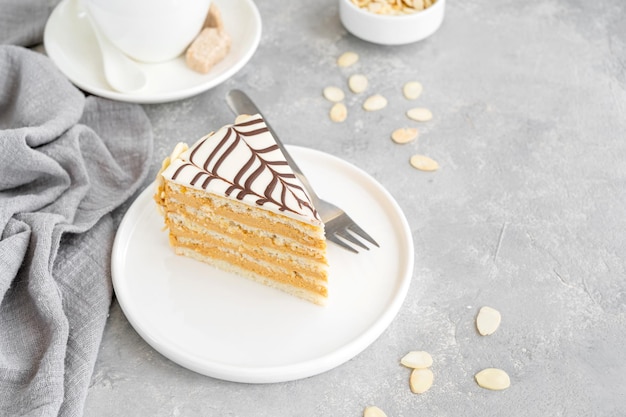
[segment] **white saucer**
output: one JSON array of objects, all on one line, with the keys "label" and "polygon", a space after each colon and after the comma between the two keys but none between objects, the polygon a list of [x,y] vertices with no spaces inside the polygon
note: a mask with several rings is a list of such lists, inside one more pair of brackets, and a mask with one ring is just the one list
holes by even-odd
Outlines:
[{"label": "white saucer", "polygon": [[159,103],[183,99],[203,92],[217,85],[231,77],[247,63],[257,48],[261,35],[261,19],[257,8],[252,0],[215,0],[221,11],[225,26],[232,39],[231,50],[226,58],[215,66],[208,74],[196,73],[187,67],[183,57],[159,64],[138,63],[146,72],[148,83],[143,89],[132,93],[121,93],[111,89],[104,77],[99,49],[94,33],[86,20],[85,13],[77,11],[74,0],[63,0],[55,9],[47,22],[44,33],[44,43],[47,54],[58,67],[76,86],[92,94],[115,100],[138,103]]},{"label": "white saucer", "polygon": [[294,158],[323,198],[338,204],[379,242],[380,247],[354,254],[329,243],[329,302],[322,307],[188,258],[175,255],[169,245],[162,219],[153,200],[154,184],[146,189],[129,208],[117,232],[112,255],[112,275],[116,297],[130,323],[149,344],[172,361],[204,375],[237,382],[266,383],[299,379],[327,371],[351,359],[371,344],[392,322],[405,299],[413,273],[413,243],[410,229],[403,213],[391,195],[369,175],[339,158],[307,148],[288,147]]}]

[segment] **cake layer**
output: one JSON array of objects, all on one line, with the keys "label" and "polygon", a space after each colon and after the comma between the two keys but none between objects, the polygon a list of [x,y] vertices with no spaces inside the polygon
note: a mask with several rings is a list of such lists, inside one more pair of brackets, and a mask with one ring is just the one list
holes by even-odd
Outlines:
[{"label": "cake layer", "polygon": [[253,239],[237,239],[202,227],[190,222],[185,222],[177,219],[168,224],[173,237],[178,240],[182,238],[204,243],[208,246],[222,247],[269,264],[274,264],[286,270],[293,271],[297,274],[302,276],[305,280],[323,285],[326,281],[327,267],[324,263],[301,256],[297,256],[290,251],[284,251],[280,247],[259,245],[254,243]]},{"label": "cake layer", "polygon": [[232,272],[244,277],[265,285],[269,287],[277,289],[289,294],[303,299],[319,305],[325,305],[327,300],[327,295],[326,291],[311,291],[303,287],[299,287],[269,279],[263,276],[238,266],[239,262],[235,264],[227,260],[208,257],[186,247],[179,246],[174,248],[176,254],[186,256],[193,259],[204,262],[228,272]]},{"label": "cake layer", "polygon": [[224,216],[212,215],[208,216],[203,212],[195,208],[183,206],[177,203],[169,203],[168,204],[168,213],[165,218],[168,228],[170,223],[181,224],[192,222],[190,229],[205,233],[220,233],[229,238],[247,242],[256,246],[273,247],[278,250],[291,252],[296,256],[304,256],[326,264],[325,252],[323,245],[312,246],[304,244],[300,241],[265,229],[237,222],[238,216]]},{"label": "cake layer", "polygon": [[324,295],[327,293],[327,286],[325,281],[315,281],[290,268],[286,268],[281,265],[264,261],[253,257],[241,252],[234,248],[212,243],[181,236],[174,236],[170,235],[170,242],[173,247],[184,247],[192,250],[206,257],[222,260],[237,264],[241,268],[253,272],[270,280],[279,282],[291,285],[295,287],[302,288]]},{"label": "cake layer", "polygon": [[[226,247],[219,244],[211,246],[210,242],[179,236],[170,235],[170,243],[176,251],[182,248],[187,250],[186,254],[189,255],[189,251],[193,252],[205,262],[211,264],[222,267],[221,261],[237,266],[238,270],[247,272],[243,275],[249,278],[253,275],[257,280],[262,278],[266,282],[274,282],[283,286],[289,286],[324,297],[327,297],[327,287],[325,282],[316,281],[312,282],[300,273],[283,267],[279,265],[254,258],[246,254],[239,252],[236,248]],[[226,268],[227,272],[231,268]]]},{"label": "cake layer", "polygon": [[275,234],[300,242],[304,245],[313,246],[320,249],[324,249],[326,245],[323,233],[319,228],[263,210],[252,210],[249,205],[229,199],[204,193],[175,184],[167,183],[165,189],[167,198],[164,203],[168,211],[179,211],[184,207],[185,209],[192,208],[200,211],[209,218],[228,218],[241,224],[257,229],[270,230]]}]

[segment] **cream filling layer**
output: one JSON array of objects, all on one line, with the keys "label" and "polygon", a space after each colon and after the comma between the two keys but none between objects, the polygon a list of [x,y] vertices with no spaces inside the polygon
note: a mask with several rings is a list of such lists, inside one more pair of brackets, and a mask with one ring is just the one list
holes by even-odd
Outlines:
[{"label": "cream filling layer", "polygon": [[175,253],[200,261],[204,262],[213,266],[229,272],[235,273],[243,277],[272,288],[277,289],[289,294],[303,299],[319,305],[325,305],[327,300],[327,295],[312,291],[305,288],[300,288],[287,284],[269,279],[263,276],[242,268],[227,261],[208,257],[188,248],[179,246],[174,248]]},{"label": "cream filling layer", "polygon": [[[172,220],[170,224],[170,233],[177,239],[182,237],[192,239],[200,242],[205,241],[207,245],[222,246],[230,248],[242,254],[246,254],[252,258],[278,264],[303,274],[306,279],[326,279],[328,269],[325,262],[313,260],[309,257],[298,255],[289,250],[285,251],[282,247],[274,245],[265,245],[261,242],[256,241],[256,236],[252,235],[246,239],[242,240],[225,233],[221,230],[211,230],[188,220],[177,214],[170,213],[168,218]],[[324,256],[318,252],[317,256]]]},{"label": "cream filling layer", "polygon": [[[169,202],[178,204],[188,207],[193,207],[203,212],[210,217],[218,215],[235,219],[240,223],[268,230],[272,230],[279,234],[320,247],[325,246],[324,228],[315,226],[263,210],[254,209],[247,204],[238,201],[204,193],[175,184],[168,183],[165,195],[164,203],[167,207]],[[173,207],[167,210],[174,211]]]},{"label": "cream filling layer", "polygon": [[205,241],[195,239],[181,236],[171,236],[171,244],[175,247],[184,247],[192,250],[205,257],[213,259],[226,261],[243,269],[263,277],[298,288],[302,288],[315,293],[325,296],[327,295],[327,286],[325,281],[318,280],[294,270],[263,260],[255,258],[234,248],[222,245],[218,242],[214,245],[209,244]]}]

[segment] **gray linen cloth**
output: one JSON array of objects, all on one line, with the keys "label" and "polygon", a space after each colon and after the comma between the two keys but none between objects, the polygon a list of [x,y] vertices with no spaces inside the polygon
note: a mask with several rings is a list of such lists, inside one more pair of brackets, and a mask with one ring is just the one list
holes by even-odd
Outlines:
[{"label": "gray linen cloth", "polygon": [[42,42],[44,28],[48,18],[51,13],[60,0],[0,0],[0,44],[9,44],[27,46],[34,46]]},{"label": "gray linen cloth", "polygon": [[0,416],[81,416],[112,296],[110,269],[110,254],[116,228],[111,212],[135,194],[146,176],[152,151],[152,133],[149,121],[140,106],[85,96],[67,81],[46,56],[15,46],[0,46]]}]

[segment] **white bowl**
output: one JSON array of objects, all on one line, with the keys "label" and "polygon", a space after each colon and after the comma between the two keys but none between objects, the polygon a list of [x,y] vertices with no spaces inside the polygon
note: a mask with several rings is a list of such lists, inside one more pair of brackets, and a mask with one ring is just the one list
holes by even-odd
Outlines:
[{"label": "white bowl", "polygon": [[411,43],[424,39],[433,34],[441,25],[444,17],[445,5],[445,0],[438,0],[430,7],[422,11],[407,15],[379,15],[358,7],[349,0],[339,0],[339,12],[341,21],[347,30],[357,37],[373,43],[387,45],[399,45]]}]

